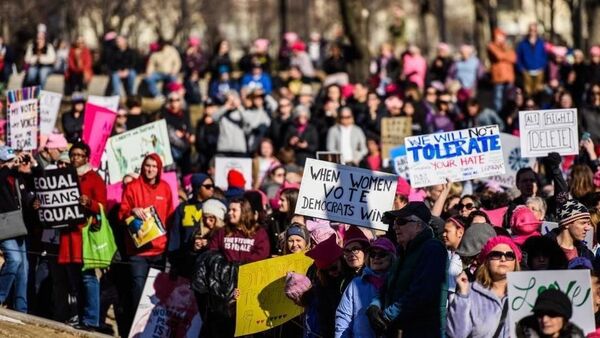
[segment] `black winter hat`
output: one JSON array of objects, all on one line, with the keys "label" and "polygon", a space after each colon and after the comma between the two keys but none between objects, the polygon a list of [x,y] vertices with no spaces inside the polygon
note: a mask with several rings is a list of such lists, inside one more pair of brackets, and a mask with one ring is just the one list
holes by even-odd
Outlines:
[{"label": "black winter hat", "polygon": [[417,217],[427,224],[428,224],[431,219],[431,212],[423,202],[410,202],[405,206],[398,210],[389,211],[385,212],[383,216],[382,221],[387,224],[393,225],[396,218],[407,218],[411,216],[415,216]]},{"label": "black winter hat", "polygon": [[567,319],[570,319],[572,315],[572,305],[567,295],[559,290],[553,289],[547,289],[538,295],[538,297],[532,310],[536,315],[541,314],[545,314],[549,313],[553,314],[557,314]]}]

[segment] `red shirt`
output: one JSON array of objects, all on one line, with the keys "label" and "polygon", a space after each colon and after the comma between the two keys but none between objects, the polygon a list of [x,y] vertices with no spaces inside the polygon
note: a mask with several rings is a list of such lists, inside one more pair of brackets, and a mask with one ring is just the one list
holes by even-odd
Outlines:
[{"label": "red shirt", "polygon": [[261,228],[251,237],[245,236],[242,232],[237,229],[228,236],[225,236],[225,229],[221,228],[211,238],[208,246],[210,250],[217,250],[224,254],[229,262],[242,263],[250,263],[268,258],[270,253],[270,244],[268,235],[265,229]]}]

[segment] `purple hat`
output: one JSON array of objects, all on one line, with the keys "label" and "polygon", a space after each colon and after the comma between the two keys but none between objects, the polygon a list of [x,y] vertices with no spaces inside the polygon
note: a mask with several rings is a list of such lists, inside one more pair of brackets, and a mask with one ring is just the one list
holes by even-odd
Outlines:
[{"label": "purple hat", "polygon": [[389,253],[395,256],[396,254],[396,248],[394,244],[388,238],[384,237],[380,237],[375,240],[375,241],[371,243],[371,250],[376,248],[388,253]]}]

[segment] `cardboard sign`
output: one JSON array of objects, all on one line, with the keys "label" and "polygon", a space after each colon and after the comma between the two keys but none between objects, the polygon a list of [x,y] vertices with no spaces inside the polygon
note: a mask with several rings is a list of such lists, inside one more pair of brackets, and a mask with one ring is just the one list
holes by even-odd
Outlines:
[{"label": "cardboard sign", "polygon": [[230,170],[234,169],[242,173],[245,179],[245,190],[249,190],[252,189],[252,159],[250,158],[217,157],[215,157],[215,185],[219,187],[225,191],[228,187],[227,176]]},{"label": "cardboard sign", "polygon": [[57,118],[61,103],[62,98],[62,94],[43,90],[41,90],[39,98],[40,102],[40,133],[46,135],[51,134],[55,127]]},{"label": "cardboard sign", "polygon": [[516,328],[519,321],[523,318],[532,315],[532,309],[539,293],[550,288],[558,289],[566,294],[572,303],[573,315],[569,320],[578,326],[587,334],[595,331],[595,325],[593,309],[593,291],[591,285],[590,270],[555,270],[553,271],[531,271],[509,272],[507,277],[508,283],[508,297],[509,311],[508,316],[510,323],[511,337],[516,337]]},{"label": "cardboard sign", "polygon": [[89,124],[84,124],[83,129],[83,140],[90,146],[90,165],[94,168],[98,168],[101,164],[102,156],[108,139],[112,132],[113,126],[117,116],[114,112],[106,108],[92,104],[86,102],[85,111],[85,116],[93,116],[90,118],[84,120]]},{"label": "cardboard sign", "polygon": [[150,153],[157,153],[160,157],[163,163],[163,167],[173,164],[173,160],[168,135],[167,128],[165,120],[160,120],[128,131],[123,133],[109,138],[106,147],[108,158],[108,167],[110,175],[110,184],[120,182],[125,175],[129,173],[139,173],[144,157]]},{"label": "cardboard sign", "polygon": [[329,162],[307,159],[295,211],[296,214],[308,216],[386,231],[389,226],[381,221],[383,213],[392,209],[398,178],[394,175],[353,167],[335,164]]},{"label": "cardboard sign", "polygon": [[282,324],[301,314],[305,310],[295,304],[284,294],[285,277],[288,272],[295,272],[304,275],[313,261],[302,253],[297,253],[264,260],[240,266],[238,277],[238,288],[241,293],[237,303],[235,336],[248,335],[267,330]]},{"label": "cardboard sign", "polygon": [[7,145],[16,150],[35,150],[38,148],[39,126],[39,87],[28,87],[19,89],[8,91],[7,96],[7,114],[6,135]]},{"label": "cardboard sign", "polygon": [[496,182],[502,186],[508,188],[516,187],[516,174],[520,168],[531,167],[534,165],[534,160],[527,158],[521,156],[520,138],[510,134],[505,133],[501,133],[500,137],[501,141],[506,173],[505,175],[498,175],[489,177],[483,180]]},{"label": "cardboard sign", "polygon": [[60,227],[66,224],[80,224],[87,221],[79,201],[80,195],[80,189],[77,174],[74,168],[70,168],[45,170],[35,176],[33,180],[36,198],[40,201],[41,206],[37,211],[41,222],[46,226],[51,227]]},{"label": "cardboard sign", "polygon": [[406,154],[406,148],[405,144],[400,146],[396,147],[390,149],[389,157],[391,162],[392,167],[395,174],[405,179],[405,180],[409,180],[409,171],[408,162]]},{"label": "cardboard sign", "polygon": [[144,209],[144,213],[146,217],[145,220],[132,216],[128,217],[125,221],[129,235],[130,235],[136,247],[138,248],[154,240],[167,234],[163,223],[156,213],[155,208],[152,206]]},{"label": "cardboard sign", "polygon": [[577,116],[577,109],[551,109],[553,110],[523,111],[519,111],[519,122],[522,157],[544,157],[551,152],[556,152],[562,155],[569,155],[578,154],[579,150]]},{"label": "cardboard sign", "polygon": [[[546,234],[554,229],[558,228],[559,224],[556,222],[544,221],[541,226],[541,231],[539,232],[543,235],[547,235]],[[586,232],[586,237],[585,235],[584,244],[585,242],[587,248],[593,251],[594,241],[593,243],[594,233],[594,227],[590,227],[592,228],[590,230]]]},{"label": "cardboard sign", "polygon": [[194,294],[190,287],[190,281],[181,277],[174,279],[167,274],[156,269],[150,268],[139,304],[128,337],[133,338],[173,337],[192,338],[198,338],[202,325],[202,320],[199,314]]},{"label": "cardboard sign", "polygon": [[406,150],[412,188],[424,187],[439,184],[445,184],[447,179],[455,182],[506,174],[498,125],[478,127],[448,132],[410,137],[406,137]]},{"label": "cardboard sign", "polygon": [[405,137],[412,135],[412,117],[387,117],[381,119],[381,147],[383,156],[389,154],[391,148],[405,144]]}]

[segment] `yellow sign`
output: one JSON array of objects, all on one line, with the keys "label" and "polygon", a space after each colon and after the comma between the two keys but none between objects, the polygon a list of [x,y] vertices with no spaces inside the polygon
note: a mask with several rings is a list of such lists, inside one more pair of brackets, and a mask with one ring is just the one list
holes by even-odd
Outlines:
[{"label": "yellow sign", "polygon": [[301,314],[304,310],[287,298],[284,292],[286,273],[291,272],[305,274],[312,262],[304,253],[297,253],[264,260],[240,266],[238,277],[238,288],[241,293],[237,303],[236,326],[235,337],[264,331],[282,324]]},{"label": "yellow sign", "polygon": [[381,139],[382,157],[385,158],[389,157],[389,152],[391,148],[404,144],[404,138],[412,135],[412,117],[390,117],[388,118],[382,118],[381,123]]},{"label": "yellow sign", "polygon": [[138,248],[152,241],[157,238],[165,235],[166,231],[162,222],[158,216],[154,207],[144,208],[144,212],[146,216],[146,220],[142,220],[134,216],[127,218],[126,221],[128,231],[137,249]]}]

